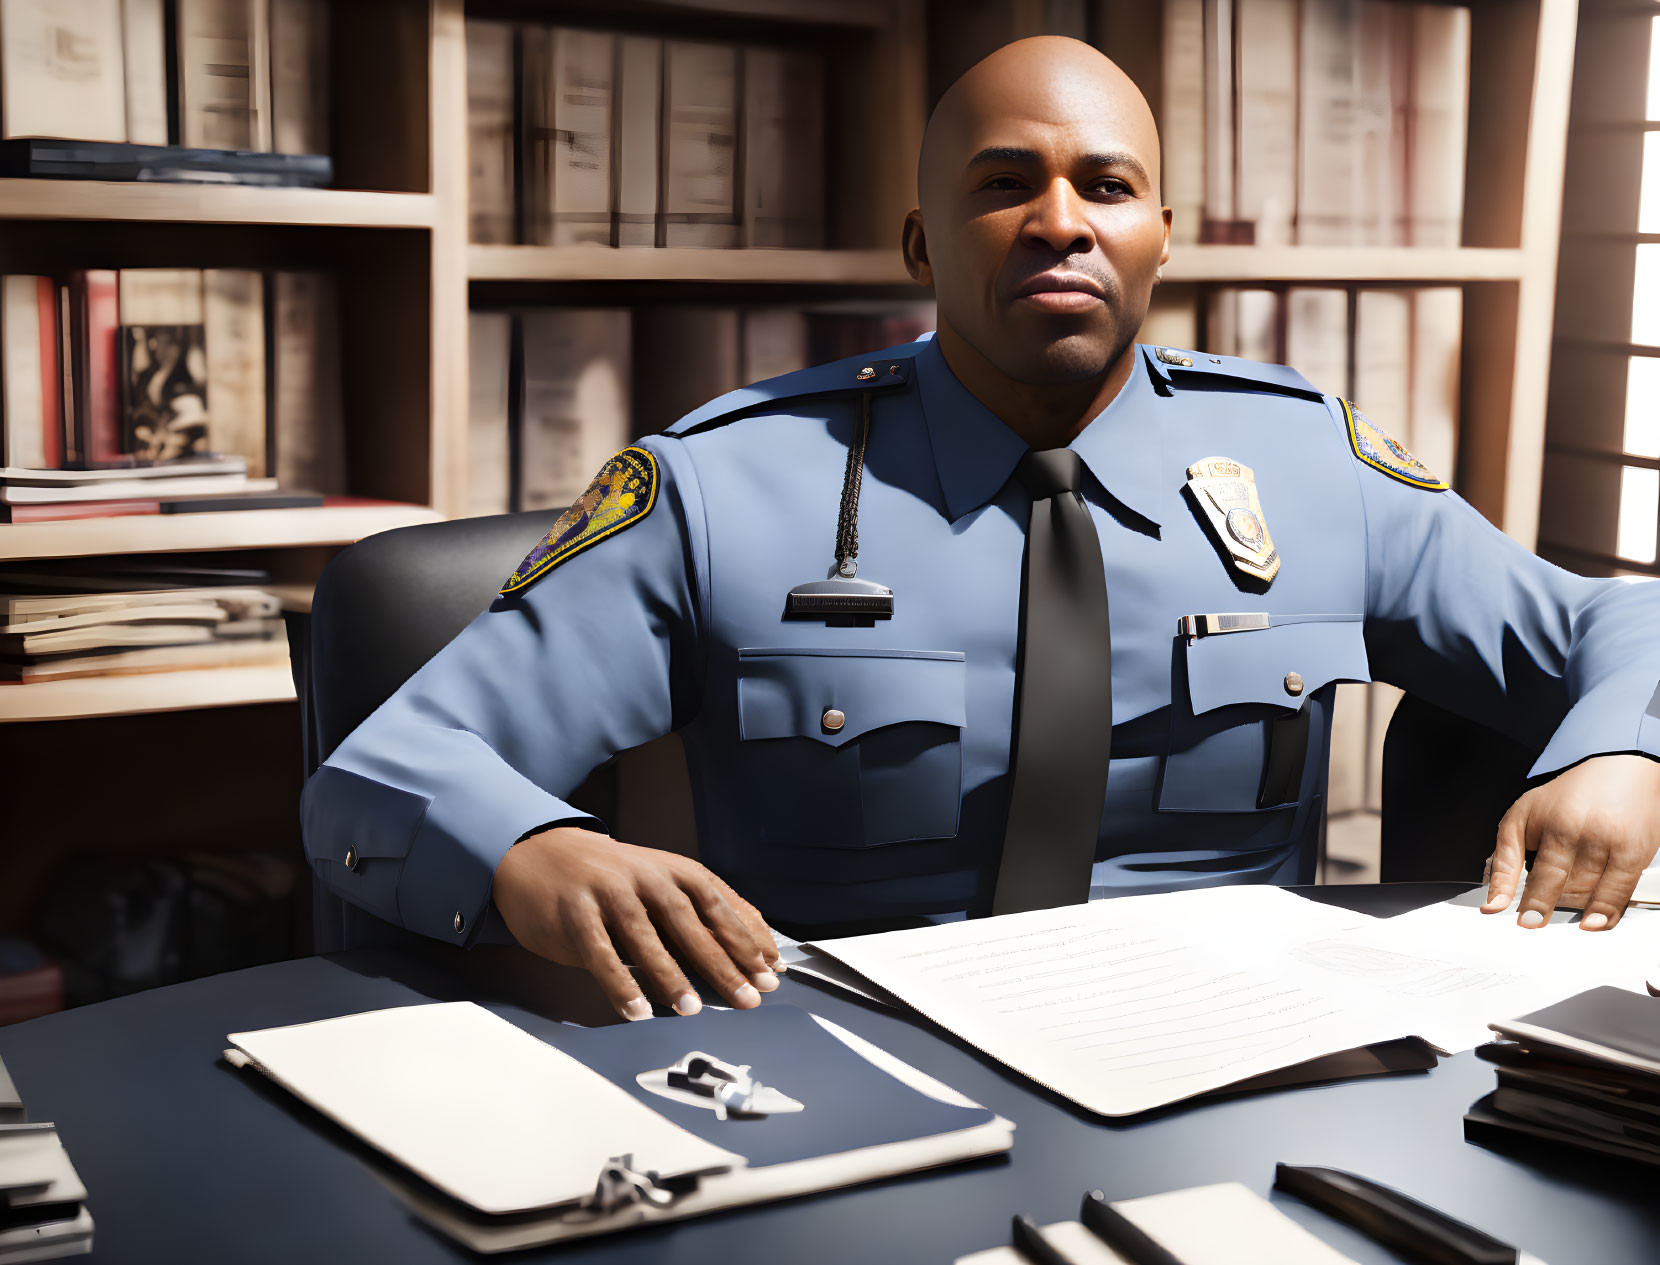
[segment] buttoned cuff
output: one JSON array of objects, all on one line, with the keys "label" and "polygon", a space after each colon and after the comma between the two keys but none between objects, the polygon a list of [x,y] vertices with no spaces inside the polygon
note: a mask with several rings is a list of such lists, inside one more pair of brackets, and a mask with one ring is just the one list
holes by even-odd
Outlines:
[{"label": "buttoned cuff", "polygon": [[1601,755],[1640,754],[1660,761],[1660,691],[1651,675],[1628,675],[1605,681],[1579,699],[1568,712],[1529,773],[1530,778],[1553,776],[1587,759]]}]

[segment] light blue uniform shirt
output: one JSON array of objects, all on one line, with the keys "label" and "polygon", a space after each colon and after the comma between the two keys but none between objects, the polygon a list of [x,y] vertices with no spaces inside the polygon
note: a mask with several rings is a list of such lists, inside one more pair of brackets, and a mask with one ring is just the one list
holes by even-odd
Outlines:
[{"label": "light blue uniform shirt", "polygon": [[[660,479],[651,509],[484,612],[348,738],[308,783],[302,804],[306,847],[320,882],[379,917],[448,942],[470,943],[489,920],[492,871],[515,840],[551,822],[588,821],[563,799],[611,755],[677,730],[688,754],[702,860],[775,921],[807,925],[978,910],[989,904],[1006,817],[1022,561],[1030,501],[1011,477],[1026,444],[959,384],[931,339],[778,378],[722,397],[638,446],[653,455]],[[1323,809],[1335,683],[1383,679],[1544,749],[1533,773],[1552,773],[1601,752],[1660,752],[1660,586],[1580,578],[1545,563],[1496,530],[1454,493],[1412,486],[1361,458],[1340,404],[1287,368],[1138,347],[1128,384],[1071,444],[1089,470],[1083,493],[1099,530],[1110,601],[1114,736],[1093,881],[1095,895],[1310,877]],[[786,592],[829,573],[846,458],[867,389],[873,415],[859,513],[859,575],[894,589],[894,616],[862,627],[783,619]],[[1214,456],[1250,466],[1282,567],[1267,589],[1239,578],[1186,487],[1188,466]],[[1282,796],[1261,802],[1277,721],[1307,712],[1307,753]],[[1191,639],[1177,634],[1184,615],[1265,613],[1266,628]],[[847,718],[834,733],[822,721],[832,707]]]}]

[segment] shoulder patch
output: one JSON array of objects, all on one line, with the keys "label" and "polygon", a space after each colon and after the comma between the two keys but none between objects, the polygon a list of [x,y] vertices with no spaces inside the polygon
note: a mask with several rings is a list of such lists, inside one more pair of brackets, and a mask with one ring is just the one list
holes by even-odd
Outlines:
[{"label": "shoulder patch", "polygon": [[1343,409],[1347,434],[1355,456],[1364,463],[1397,480],[1422,489],[1434,491],[1448,490],[1449,484],[1431,471],[1402,445],[1370,420],[1356,405],[1339,397]]},{"label": "shoulder patch", "polygon": [[660,477],[655,456],[642,447],[628,447],[609,459],[580,498],[560,516],[545,538],[534,547],[499,591],[504,596],[518,592],[571,557],[643,519],[654,506]]}]

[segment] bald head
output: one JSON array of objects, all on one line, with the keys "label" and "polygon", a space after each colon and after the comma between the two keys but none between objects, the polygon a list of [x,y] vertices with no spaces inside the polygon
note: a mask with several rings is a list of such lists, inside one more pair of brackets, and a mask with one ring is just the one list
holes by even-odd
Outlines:
[{"label": "bald head", "polygon": [[903,247],[912,276],[935,289],[941,347],[956,374],[986,399],[970,378],[979,373],[990,392],[1052,386],[1095,390],[1129,360],[1125,354],[1144,318],[1168,245],[1168,216],[1160,205],[1158,135],[1151,111],[1136,85],[1112,61],[1087,44],[1061,37],[1039,37],[1004,46],[972,67],[942,96],[928,124],[917,170],[920,206],[907,217]]},{"label": "bald head", "polygon": [[981,134],[986,128],[1025,118],[1054,129],[1072,119],[1093,119],[1134,145],[1155,190],[1159,187],[1159,139],[1153,114],[1142,92],[1117,64],[1091,45],[1066,37],[1041,35],[1002,46],[966,71],[941,97],[927,123],[918,162],[917,183],[922,208],[926,214],[930,188],[955,181],[969,137]]}]

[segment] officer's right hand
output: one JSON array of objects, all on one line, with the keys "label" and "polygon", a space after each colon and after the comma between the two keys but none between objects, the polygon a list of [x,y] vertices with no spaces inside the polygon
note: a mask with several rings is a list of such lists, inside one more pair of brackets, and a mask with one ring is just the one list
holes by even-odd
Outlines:
[{"label": "officer's right hand", "polygon": [[764,921],[753,907],[704,866],[676,854],[627,844],[578,827],[557,827],[520,841],[508,850],[496,869],[492,894],[497,910],[520,945],[558,963],[584,967],[596,978],[620,1014],[631,1021],[650,1017],[651,1007],[618,951],[630,957],[654,997],[683,1015],[696,1014],[702,1003],[664,943],[664,935],[733,1007],[750,1008],[760,1004],[759,992],[776,989],[780,955]]}]

